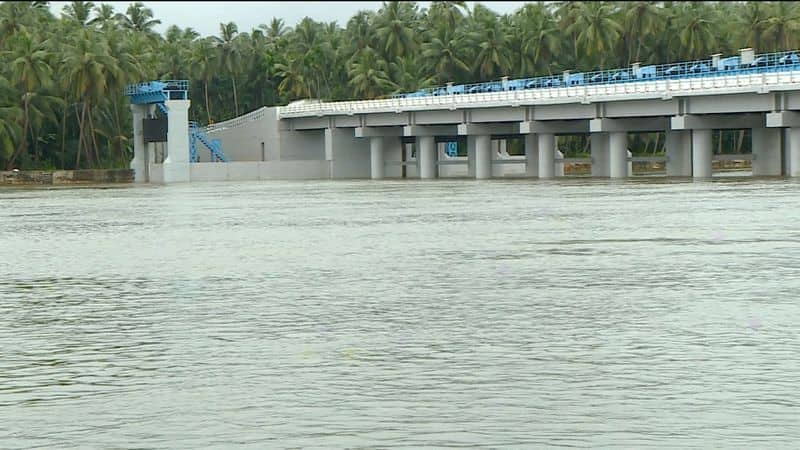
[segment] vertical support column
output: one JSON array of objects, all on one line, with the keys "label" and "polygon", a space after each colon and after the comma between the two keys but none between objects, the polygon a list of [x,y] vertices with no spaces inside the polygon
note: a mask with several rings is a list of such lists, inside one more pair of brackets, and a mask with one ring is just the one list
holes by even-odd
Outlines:
[{"label": "vertical support column", "polygon": [[371,173],[371,179],[384,179],[384,137],[371,137],[370,140]]},{"label": "vertical support column", "polygon": [[133,138],[134,156],[130,163],[130,167],[134,172],[134,181],[137,183],[144,183],[149,181],[147,175],[147,166],[148,162],[147,151],[147,146],[145,145],[143,133],[143,120],[146,114],[147,105],[131,104],[130,106],[133,118]]},{"label": "vertical support column", "polygon": [[563,160],[565,155],[559,150],[555,150],[554,159],[555,159],[554,166],[554,177],[563,177],[565,174],[565,164]]},{"label": "vertical support column", "polygon": [[627,176],[629,177],[633,176],[633,163],[631,159],[633,157],[632,152],[628,151],[626,151],[627,159],[628,157],[627,170]]},{"label": "vertical support column", "polygon": [[592,162],[591,165],[591,175],[594,177],[606,177],[610,176],[609,161],[609,133],[601,132],[590,133],[590,149]]},{"label": "vertical support column", "polygon": [[555,170],[554,158],[556,150],[556,142],[554,134],[547,133],[538,135],[539,173],[539,178],[546,179],[553,178]]},{"label": "vertical support column", "polygon": [[[491,153],[491,160],[497,160],[504,159],[503,155],[506,151],[506,143],[505,139],[500,139],[496,140],[492,140],[491,143],[492,150]],[[494,177],[503,177],[505,173],[505,164],[496,164],[492,163],[491,176]]]},{"label": "vertical support column", "polygon": [[628,176],[627,147],[627,132],[612,132],[608,134],[609,164],[609,176],[612,178],[624,178]]},{"label": "vertical support column", "polygon": [[675,176],[691,176],[692,172],[691,132],[686,130],[669,130],[665,132],[666,166],[666,176],[670,177]]},{"label": "vertical support column", "polygon": [[525,177],[538,177],[538,165],[539,155],[538,136],[535,134],[527,134],[525,137],[525,153],[526,157],[525,168]]},{"label": "vertical support column", "polygon": [[190,106],[190,100],[168,100],[164,103],[168,110],[167,157],[163,164],[163,183],[186,182],[190,181],[190,161],[188,122],[188,110]]},{"label": "vertical support column", "polygon": [[476,144],[477,146],[476,136],[472,135],[467,135],[466,139],[467,141],[467,151],[468,171],[467,178],[475,178],[476,154]]},{"label": "vertical support column", "polygon": [[[384,177],[400,178],[403,174],[403,168],[400,164],[403,160],[404,145],[403,145],[400,137],[385,137],[383,142],[384,170]],[[385,164],[391,161],[391,164]]]},{"label": "vertical support column", "polygon": [[781,129],[777,128],[752,128],[752,172],[753,176],[780,176],[782,172],[781,137]]},{"label": "vertical support column", "polygon": [[418,150],[418,155],[419,173],[421,179],[427,179],[436,178],[436,151],[435,138],[432,136],[418,136],[417,141],[419,145]]},{"label": "vertical support column", "polygon": [[792,177],[800,177],[800,128],[794,127],[789,128],[789,143],[788,147],[789,153],[789,168],[788,175]]},{"label": "vertical support column", "polygon": [[692,176],[695,178],[712,178],[712,130],[708,129],[691,129],[692,139]]},{"label": "vertical support column", "polygon": [[489,135],[479,135],[475,137],[475,179],[487,179],[491,177],[492,163],[492,158],[491,139]]}]

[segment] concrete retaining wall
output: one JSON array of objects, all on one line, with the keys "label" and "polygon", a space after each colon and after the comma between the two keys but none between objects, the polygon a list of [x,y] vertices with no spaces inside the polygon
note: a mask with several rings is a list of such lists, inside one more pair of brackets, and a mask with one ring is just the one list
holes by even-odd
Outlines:
[{"label": "concrete retaining wall", "polygon": [[129,169],[86,169],[84,170],[31,171],[6,171],[0,172],[0,184],[13,185],[24,185],[28,184],[53,185],[90,184],[119,183],[133,183],[133,170]]}]

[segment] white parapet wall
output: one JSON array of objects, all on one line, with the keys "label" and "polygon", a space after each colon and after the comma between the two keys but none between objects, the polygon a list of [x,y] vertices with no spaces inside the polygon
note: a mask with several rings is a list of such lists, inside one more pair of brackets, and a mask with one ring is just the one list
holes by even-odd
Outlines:
[{"label": "white parapet wall", "polygon": [[[330,162],[321,160],[298,161],[271,161],[265,162],[255,161],[251,162],[207,163],[200,162],[191,164],[190,179],[187,181],[194,182],[244,181],[267,180],[316,179],[329,179],[330,167]],[[163,164],[151,164],[149,168],[150,172],[150,182],[154,184],[163,184]]]}]

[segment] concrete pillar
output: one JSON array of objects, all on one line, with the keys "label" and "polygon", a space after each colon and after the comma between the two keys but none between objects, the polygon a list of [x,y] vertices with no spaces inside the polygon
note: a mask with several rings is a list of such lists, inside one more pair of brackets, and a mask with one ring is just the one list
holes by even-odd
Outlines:
[{"label": "concrete pillar", "polygon": [[556,148],[556,138],[554,134],[546,133],[538,134],[539,174],[539,178],[546,179],[554,177],[555,168],[554,159]]},{"label": "concrete pillar", "polygon": [[627,158],[628,158],[627,169],[628,175],[626,176],[630,177],[633,176],[633,163],[631,159],[633,157],[632,152],[628,151],[626,151]]},{"label": "concrete pillar", "polygon": [[538,161],[539,157],[538,136],[535,134],[527,134],[525,137],[525,153],[526,157],[525,168],[525,177],[538,177]]},{"label": "concrete pillar", "polygon": [[[506,153],[506,142],[503,138],[498,140],[492,140],[491,149],[491,160],[495,160],[504,159],[502,154]],[[505,173],[505,164],[492,164],[492,170],[491,168],[492,177],[503,177]]]},{"label": "concrete pillar", "polygon": [[791,173],[790,161],[791,155],[791,128],[782,128],[782,135],[783,139],[782,146],[782,158],[783,168],[782,175],[787,176]]},{"label": "concrete pillar", "polygon": [[608,133],[609,139],[608,143],[609,155],[609,176],[612,178],[624,178],[628,176],[627,147],[627,132],[613,132]]},{"label": "concrete pillar", "polygon": [[560,150],[556,150],[554,157],[558,160],[554,165],[554,173],[555,177],[564,177],[564,167],[565,165],[563,161],[564,155]]},{"label": "concrete pillar", "polygon": [[436,178],[437,173],[436,160],[436,146],[434,136],[417,136],[418,148],[418,155],[419,173],[421,179],[427,179]]},{"label": "concrete pillar", "polygon": [[486,179],[491,178],[492,162],[491,139],[489,135],[479,135],[475,137],[475,179]]},{"label": "concrete pillar", "polygon": [[370,140],[371,173],[371,179],[380,179],[384,178],[384,137],[371,137]]},{"label": "concrete pillar", "polygon": [[190,100],[168,100],[164,103],[168,110],[167,157],[163,164],[163,179],[164,183],[186,182],[190,181],[190,161],[189,144],[188,121],[188,110],[190,106]]},{"label": "concrete pillar", "polygon": [[800,128],[793,127],[789,129],[789,143],[788,147],[789,159],[789,170],[787,173],[792,177],[800,177]]},{"label": "concrete pillar", "polygon": [[467,178],[475,178],[476,152],[476,136],[472,135],[467,135],[467,153],[468,169]]},{"label": "concrete pillar", "polygon": [[147,178],[147,165],[149,160],[143,134],[143,123],[147,110],[147,105],[130,104],[133,118],[133,135],[134,157],[130,163],[130,167],[134,172],[134,181],[137,183],[144,183],[149,181]]},{"label": "concrete pillar", "polygon": [[782,172],[781,137],[781,128],[752,128],[752,172],[753,176],[780,176]]},{"label": "concrete pillar", "polygon": [[712,130],[708,129],[691,129],[692,139],[692,176],[695,178],[708,178],[712,177]]},{"label": "concrete pillar", "polygon": [[594,177],[606,177],[610,176],[609,161],[609,133],[601,132],[590,133],[590,149],[592,162],[591,165],[591,175]]},{"label": "concrete pillar", "polygon": [[666,176],[691,176],[692,172],[691,139],[691,133],[687,130],[669,130],[665,132],[666,164]]}]

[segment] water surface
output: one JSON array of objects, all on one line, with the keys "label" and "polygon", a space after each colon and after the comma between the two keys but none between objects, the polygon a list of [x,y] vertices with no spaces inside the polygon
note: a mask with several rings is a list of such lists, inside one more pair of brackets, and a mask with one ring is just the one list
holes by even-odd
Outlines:
[{"label": "water surface", "polygon": [[568,179],[549,182],[520,180],[352,181],[266,182],[113,188],[0,190],[0,448],[225,448],[552,447],[792,447],[800,440],[800,362],[798,336],[800,277],[800,184],[782,179],[727,178],[701,182],[643,179],[621,182]]}]

